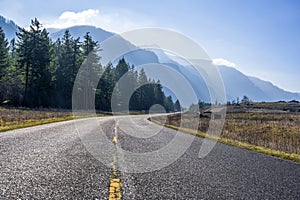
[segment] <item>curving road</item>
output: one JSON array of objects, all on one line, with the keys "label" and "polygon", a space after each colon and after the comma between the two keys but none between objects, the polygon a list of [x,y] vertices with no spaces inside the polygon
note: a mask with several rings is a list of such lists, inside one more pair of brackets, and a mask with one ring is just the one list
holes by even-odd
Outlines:
[{"label": "curving road", "polygon": [[[275,199],[300,199],[300,165],[296,163],[218,143],[207,157],[200,159],[198,155],[203,139],[164,128],[147,121],[146,116],[138,116],[128,117],[113,117],[82,119],[39,126],[0,133],[0,199],[105,199],[122,196],[122,199]],[[114,183],[112,179],[122,182],[120,184]],[[185,152],[182,156],[181,150]]]}]

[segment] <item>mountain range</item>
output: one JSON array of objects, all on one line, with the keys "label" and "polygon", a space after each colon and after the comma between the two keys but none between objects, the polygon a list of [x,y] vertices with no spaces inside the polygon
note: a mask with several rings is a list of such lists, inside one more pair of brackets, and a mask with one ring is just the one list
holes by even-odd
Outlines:
[{"label": "mountain range", "polygon": [[[230,101],[234,100],[238,97],[240,98],[245,95],[254,101],[281,101],[300,100],[300,94],[286,91],[276,86],[270,82],[259,79],[259,78],[248,76],[234,68],[222,65],[224,66],[217,66],[224,84],[227,100]],[[150,63],[164,64],[175,70],[187,79],[197,95],[197,98],[203,101],[210,101],[208,89],[204,80],[193,67],[181,64],[173,57],[158,49],[139,49],[132,52],[128,53],[123,56],[129,63],[137,66]],[[91,26],[83,25],[85,26],[75,26],[64,29],[56,30],[58,29],[49,29],[50,35],[53,41],[63,37],[64,32],[68,29],[73,37],[77,38],[78,37],[83,38],[86,32],[89,32],[93,39],[99,42],[100,46],[103,41],[112,36],[116,33],[109,32],[100,28]],[[0,16],[0,26],[4,31],[8,40],[16,37],[16,33],[18,30],[18,26],[12,21]],[[126,45],[134,45],[127,42]],[[125,39],[120,38],[125,41]]]},{"label": "mountain range", "polygon": [[9,40],[7,41],[11,41],[11,40],[16,37],[16,32],[18,32],[18,26],[11,20],[9,20],[5,18],[2,16],[0,16],[0,26],[3,30],[7,39]]}]

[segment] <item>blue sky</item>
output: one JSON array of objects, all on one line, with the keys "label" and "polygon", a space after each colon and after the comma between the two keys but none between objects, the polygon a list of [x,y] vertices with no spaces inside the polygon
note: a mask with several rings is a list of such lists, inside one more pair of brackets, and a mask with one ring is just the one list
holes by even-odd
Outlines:
[{"label": "blue sky", "polygon": [[13,20],[18,24],[25,27],[29,25],[30,19],[36,17],[48,27],[61,27],[85,23],[101,27],[114,32],[121,32],[137,28],[150,27],[159,27],[175,30],[193,39],[205,49],[210,57],[221,63],[227,63],[246,74],[258,77],[272,82],[285,90],[300,92],[300,84],[298,83],[300,76],[300,1],[294,0],[272,0],[268,1],[254,0],[249,1],[231,0],[208,0],[204,1],[196,0],[175,1],[167,0],[138,1],[128,0],[117,1],[109,0],[53,0],[49,1],[33,0],[0,0],[0,15]]}]

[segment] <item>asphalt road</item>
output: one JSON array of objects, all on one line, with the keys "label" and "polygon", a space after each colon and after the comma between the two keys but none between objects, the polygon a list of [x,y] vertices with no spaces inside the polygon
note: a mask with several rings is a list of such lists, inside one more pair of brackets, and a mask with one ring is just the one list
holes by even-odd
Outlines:
[{"label": "asphalt road", "polygon": [[[121,181],[120,187],[122,199],[261,199],[300,199],[300,165],[296,163],[218,143],[206,158],[197,158],[203,139],[177,132],[148,122],[144,116],[134,116],[134,118],[124,117],[115,117],[84,119],[45,125],[0,133],[0,199],[108,199],[110,192],[112,173]],[[190,139],[194,139],[182,156],[177,149],[184,150]],[[100,134],[105,134],[105,138],[97,138]],[[172,144],[171,148],[164,149],[168,144]],[[154,156],[148,152],[155,152]],[[173,145],[173,140],[178,140]]]}]

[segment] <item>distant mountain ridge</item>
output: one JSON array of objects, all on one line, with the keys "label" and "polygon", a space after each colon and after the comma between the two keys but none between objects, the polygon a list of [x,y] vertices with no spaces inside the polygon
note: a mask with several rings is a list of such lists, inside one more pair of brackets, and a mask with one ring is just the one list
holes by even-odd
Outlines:
[{"label": "distant mountain ridge", "polygon": [[253,83],[263,91],[265,91],[264,92],[266,96],[266,100],[264,101],[276,101],[284,96],[286,101],[293,100],[299,100],[299,96],[300,97],[299,93],[291,92],[284,90],[272,84],[271,82],[265,81],[255,77],[248,76],[248,77],[252,82]]},{"label": "distant mountain ridge", "polygon": [[101,42],[110,37],[114,35],[114,33],[109,32],[100,28],[97,28],[93,26],[83,25],[79,26],[75,26],[63,29],[50,33],[50,36],[54,41],[63,36],[66,30],[69,30],[70,34],[74,37],[76,38],[79,37],[83,40],[83,36],[88,32],[92,35],[94,40],[97,41]]},{"label": "distant mountain ridge", "polygon": [[5,34],[7,39],[9,40],[7,41],[11,41],[11,40],[16,37],[16,33],[20,30],[18,30],[18,26],[11,20],[9,20],[0,15],[0,26],[3,30]]},{"label": "distant mountain ridge", "polygon": [[242,97],[244,94],[254,101],[277,101],[282,100],[286,101],[295,100],[299,100],[300,98],[298,93],[289,92],[282,89],[274,85],[270,81],[265,81],[255,77],[248,76],[242,73],[234,68],[226,66],[218,66],[218,68],[222,77],[227,95],[227,99],[232,100],[238,97]]},{"label": "distant mountain ridge", "polygon": [[[295,100],[300,100],[300,93],[295,93],[284,90],[272,84],[271,82],[265,81],[255,77],[251,77],[246,75],[234,68],[226,66],[217,66],[223,81],[226,93],[226,97],[228,101],[234,100],[238,97],[240,98],[245,95],[254,101],[277,101],[282,100],[286,101]],[[139,49],[137,51],[124,55],[125,59],[131,64],[137,66],[150,63],[157,63],[166,64],[183,75],[188,80],[195,91],[199,99],[203,101],[210,101],[209,93],[205,82],[202,77],[199,77],[197,71],[191,66],[184,66],[180,64],[173,58],[169,56],[162,51],[157,50]],[[82,39],[86,32],[90,32],[92,37],[101,44],[106,39],[116,34],[96,27],[84,25],[85,26],[75,26],[59,30],[51,29],[50,37],[54,41],[63,36],[64,32],[68,29],[74,38],[80,37]],[[6,35],[9,40],[15,37],[15,33],[18,32],[18,27],[15,23],[0,16],[0,24]],[[132,45],[128,41],[128,45]]]}]

